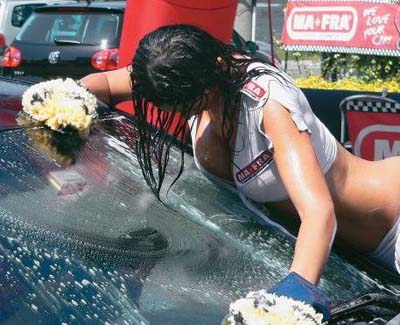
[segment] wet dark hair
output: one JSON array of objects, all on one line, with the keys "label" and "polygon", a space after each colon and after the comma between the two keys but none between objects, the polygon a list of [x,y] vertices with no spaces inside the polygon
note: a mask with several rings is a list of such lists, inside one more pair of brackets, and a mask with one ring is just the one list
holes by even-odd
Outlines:
[{"label": "wet dark hair", "polygon": [[[228,144],[232,134],[235,110],[238,106],[240,90],[245,82],[252,76],[245,71],[249,63],[261,60],[251,58],[248,53],[243,53],[232,45],[223,43],[205,31],[192,25],[170,25],[161,27],[145,36],[140,42],[133,60],[131,74],[133,99],[136,110],[138,130],[138,137],[136,149],[139,163],[146,181],[156,195],[160,200],[160,192],[165,176],[171,146],[175,138],[181,138],[186,136],[188,118],[202,108],[206,106],[208,101],[206,90],[218,88],[224,100],[222,132]],[[185,147],[182,141],[180,145],[181,155],[181,166],[171,187],[183,172]],[[167,106],[171,112],[164,112],[157,114],[153,105],[160,107]],[[156,132],[148,123],[150,121],[157,126]],[[235,57],[235,54],[244,54],[248,57]],[[179,110],[178,118],[174,118]],[[167,129],[172,136],[167,135]],[[262,72],[258,71],[251,74]]]}]

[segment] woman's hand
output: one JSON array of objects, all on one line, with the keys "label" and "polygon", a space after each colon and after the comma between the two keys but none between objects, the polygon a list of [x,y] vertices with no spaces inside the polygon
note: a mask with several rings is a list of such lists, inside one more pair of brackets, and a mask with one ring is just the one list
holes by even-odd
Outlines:
[{"label": "woman's hand", "polygon": [[292,299],[304,302],[310,305],[319,313],[323,314],[323,322],[329,321],[330,315],[330,302],[328,296],[320,289],[305,279],[295,272],[291,272],[289,275],[282,280],[273,288],[269,292],[273,293],[279,296],[283,296],[292,298]]},{"label": "woman's hand", "polygon": [[281,178],[290,198],[296,209],[301,220],[301,224],[297,238],[294,257],[291,267],[291,271],[298,273],[313,284],[317,284],[325,266],[336,229],[336,220],[333,202],[329,190],[313,149],[310,134],[306,131],[299,131],[292,118],[289,110],[270,98],[264,108],[264,118],[263,122],[264,130],[271,140],[274,146],[274,158]]}]

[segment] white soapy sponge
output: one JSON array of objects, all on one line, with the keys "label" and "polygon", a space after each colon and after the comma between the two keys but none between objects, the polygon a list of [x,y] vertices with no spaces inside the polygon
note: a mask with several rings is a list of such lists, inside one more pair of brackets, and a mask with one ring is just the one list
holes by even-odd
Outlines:
[{"label": "white soapy sponge", "polygon": [[97,101],[96,97],[79,84],[80,83],[70,78],[64,79],[57,79],[38,83],[28,88],[24,93],[22,97],[22,102],[23,112],[29,116],[32,120],[38,124],[43,124],[56,131],[65,132],[71,129],[78,131],[80,133],[87,130],[96,116]]},{"label": "white soapy sponge", "polygon": [[322,324],[323,315],[316,312],[312,306],[299,301],[294,300],[290,298],[269,293],[264,289],[259,291],[251,292],[244,298],[238,300],[230,304],[230,310],[229,314],[223,321],[223,325],[317,325]]}]

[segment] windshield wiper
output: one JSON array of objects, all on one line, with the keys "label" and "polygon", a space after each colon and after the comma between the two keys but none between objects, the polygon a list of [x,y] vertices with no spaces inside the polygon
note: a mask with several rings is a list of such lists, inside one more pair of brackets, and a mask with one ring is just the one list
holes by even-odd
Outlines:
[{"label": "windshield wiper", "polygon": [[56,39],[56,38],[53,40],[56,45],[84,45],[93,46],[97,44],[91,43],[83,43],[79,41],[75,40],[61,39]]},{"label": "windshield wiper", "polygon": [[55,44],[60,45],[66,44],[67,45],[79,45],[83,44],[81,42],[76,40],[60,39],[54,38],[54,40],[53,40]]},{"label": "windshield wiper", "polygon": [[97,44],[89,43],[83,43],[79,41],[75,40],[65,39],[60,39],[54,38],[54,43],[58,45],[88,45],[92,46]]}]

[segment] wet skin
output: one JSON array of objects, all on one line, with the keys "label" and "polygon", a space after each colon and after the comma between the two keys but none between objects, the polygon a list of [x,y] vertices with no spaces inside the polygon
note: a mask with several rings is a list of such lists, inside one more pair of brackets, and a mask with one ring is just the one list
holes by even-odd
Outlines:
[{"label": "wet skin", "polygon": [[[323,175],[312,151],[309,135],[304,132],[299,132],[286,109],[278,103],[269,100],[264,111],[264,130],[270,137],[275,148],[275,160],[282,179],[291,199],[266,204],[277,212],[277,216],[288,216],[293,218],[293,223],[302,219],[291,270],[299,273],[313,283],[317,283],[321,274],[329,252],[330,241],[334,232],[334,221],[336,217],[338,228],[336,234],[337,243],[341,243],[364,253],[370,252],[377,247],[400,213],[400,157],[371,162],[354,157],[338,144],[338,152],[335,161],[328,172]],[[232,184],[232,150],[235,146],[236,132],[235,126],[228,147],[222,135],[222,98],[217,89],[207,89],[207,107],[198,106],[199,110],[195,143],[196,149],[196,156],[203,168]],[[93,93],[102,95],[108,103],[131,99],[130,78],[126,68],[103,73],[101,80],[96,73],[85,77],[82,81]],[[171,108],[163,107],[166,111]]]},{"label": "wet skin", "polygon": [[[364,253],[372,252],[379,244],[400,214],[400,157],[394,157],[379,161],[369,161],[353,156],[337,142],[338,149],[337,156],[334,163],[325,175],[326,180],[334,205],[338,226],[336,237],[343,244]],[[220,100],[215,98],[209,102],[216,106],[202,112],[199,116],[196,138],[196,157],[205,169],[233,184],[232,166],[230,156],[231,152],[224,142],[221,130],[222,117],[219,108],[215,108]],[[290,199],[278,202],[265,203],[276,212],[298,218],[298,214]],[[231,140],[230,146],[234,149],[234,140]],[[235,139],[236,131],[231,138]]]}]

